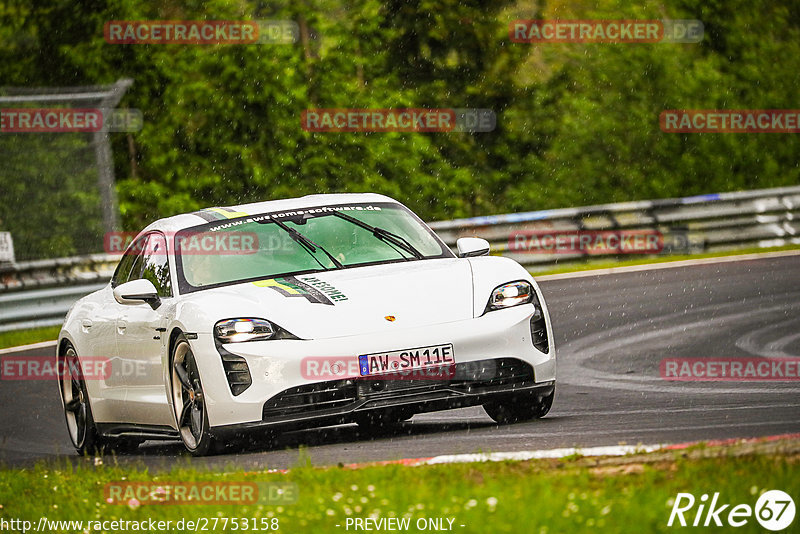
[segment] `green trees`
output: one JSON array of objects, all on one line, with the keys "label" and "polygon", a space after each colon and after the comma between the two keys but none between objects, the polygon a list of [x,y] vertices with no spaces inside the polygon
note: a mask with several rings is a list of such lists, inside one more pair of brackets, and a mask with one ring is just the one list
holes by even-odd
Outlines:
[{"label": "green trees", "polygon": [[530,128],[542,142],[536,154],[526,158],[526,167],[533,170],[526,181],[522,169],[517,185],[507,191],[506,204],[509,211],[638,199],[671,197],[731,190],[760,188],[797,183],[799,174],[795,154],[800,147],[797,134],[666,134],[659,129],[658,114],[665,109],[794,109],[800,84],[800,12],[781,2],[705,2],[687,0],[671,2],[649,2],[642,8],[627,8],[622,2],[608,1],[590,13],[562,1],[542,18],[589,18],[700,19],[705,25],[706,38],[699,44],[589,44],[539,45],[532,54],[546,70],[529,86],[533,96],[529,103]]}]

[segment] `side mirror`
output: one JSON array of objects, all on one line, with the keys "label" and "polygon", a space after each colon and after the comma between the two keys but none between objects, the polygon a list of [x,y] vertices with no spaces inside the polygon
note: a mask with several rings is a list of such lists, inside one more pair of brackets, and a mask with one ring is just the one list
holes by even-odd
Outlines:
[{"label": "side mirror", "polygon": [[115,300],[121,304],[138,304],[144,302],[148,303],[155,309],[160,302],[156,289],[152,282],[146,279],[137,279],[120,285],[114,288],[113,293]]},{"label": "side mirror", "polygon": [[458,257],[463,258],[488,255],[490,250],[490,243],[484,239],[472,237],[465,238],[458,238],[457,243]]}]

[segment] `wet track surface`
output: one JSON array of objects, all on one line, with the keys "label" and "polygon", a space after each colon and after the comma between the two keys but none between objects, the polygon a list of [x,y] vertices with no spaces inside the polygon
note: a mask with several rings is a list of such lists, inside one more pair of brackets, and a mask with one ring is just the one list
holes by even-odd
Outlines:
[{"label": "wet track surface", "polygon": [[[800,255],[788,257],[719,263],[540,282],[553,320],[559,361],[557,394],[552,411],[542,420],[498,427],[479,407],[419,415],[390,432],[374,435],[350,425],[286,433],[273,439],[259,435],[221,455],[191,460],[193,464],[216,468],[264,469],[292,467],[302,455],[320,466],[462,453],[531,450],[571,446],[672,443],[698,440],[761,436],[800,432],[800,382],[675,382],[660,379],[659,362],[664,358],[800,357]],[[0,461],[14,465],[62,457],[81,462],[70,445],[55,381],[1,381],[0,386]],[[186,455],[179,443],[148,442],[132,454],[117,456],[120,462],[142,463],[154,468],[171,467]],[[52,347],[15,354],[51,353]]]}]

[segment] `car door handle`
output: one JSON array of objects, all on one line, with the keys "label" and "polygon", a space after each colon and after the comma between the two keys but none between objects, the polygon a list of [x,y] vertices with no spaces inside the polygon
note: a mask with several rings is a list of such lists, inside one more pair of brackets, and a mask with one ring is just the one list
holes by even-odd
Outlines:
[{"label": "car door handle", "polygon": [[123,320],[119,320],[117,323],[117,329],[119,334],[124,334],[126,330],[127,326],[127,322]]},{"label": "car door handle", "polygon": [[93,322],[89,319],[83,319],[81,323],[82,327],[87,329],[93,326]]}]

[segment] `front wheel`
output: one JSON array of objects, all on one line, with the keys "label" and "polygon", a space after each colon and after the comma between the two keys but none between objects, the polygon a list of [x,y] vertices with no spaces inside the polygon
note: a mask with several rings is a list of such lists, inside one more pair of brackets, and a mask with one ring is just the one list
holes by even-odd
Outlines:
[{"label": "front wheel", "polygon": [[210,432],[204,392],[195,358],[187,339],[181,334],[177,340],[171,356],[171,388],[173,405],[178,431],[185,447],[192,455],[201,456],[218,452],[218,444]]},{"label": "front wheel", "polygon": [[483,405],[485,411],[493,420],[499,424],[509,424],[541,418],[545,416],[550,410],[552,406],[555,394],[555,386],[549,395],[536,395],[521,397],[513,397],[507,400],[490,402]]}]

